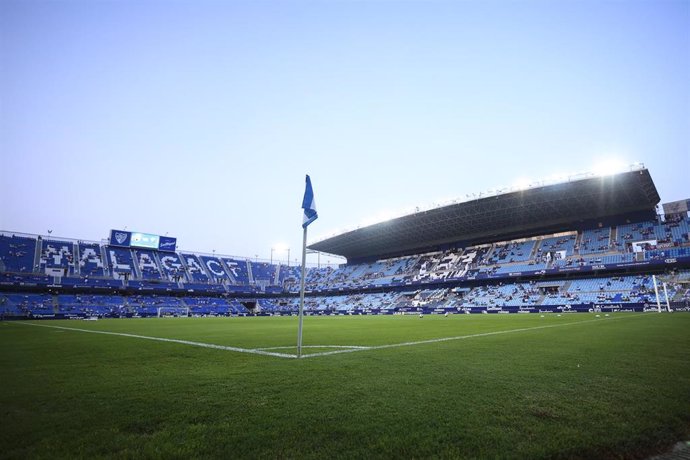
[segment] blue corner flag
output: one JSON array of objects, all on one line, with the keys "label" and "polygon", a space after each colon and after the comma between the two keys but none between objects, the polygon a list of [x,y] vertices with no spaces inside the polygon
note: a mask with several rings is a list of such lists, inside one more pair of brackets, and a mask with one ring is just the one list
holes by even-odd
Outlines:
[{"label": "blue corner flag", "polygon": [[319,217],[318,216],[315,205],[314,195],[311,182],[309,175],[306,175],[306,187],[302,205],[302,207],[304,210],[304,214],[302,227],[305,228],[315,220]]}]

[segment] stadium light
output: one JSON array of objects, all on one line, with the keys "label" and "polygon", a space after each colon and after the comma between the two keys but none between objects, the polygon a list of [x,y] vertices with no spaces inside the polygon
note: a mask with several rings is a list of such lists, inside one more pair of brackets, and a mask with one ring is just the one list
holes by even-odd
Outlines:
[{"label": "stadium light", "polygon": [[603,160],[599,162],[594,166],[593,171],[596,175],[601,177],[608,176],[623,172],[627,170],[628,166],[623,162],[615,158],[609,158]]},{"label": "stadium light", "polygon": [[517,190],[524,190],[528,189],[531,185],[531,180],[526,178],[521,178],[517,180],[513,183],[513,188]]},{"label": "stadium light", "polygon": [[288,244],[280,243],[276,243],[278,244],[274,244],[271,248],[271,255],[270,259],[272,265],[273,261],[273,253],[276,252],[286,252],[287,250],[288,260],[288,267],[289,265],[289,258],[290,248],[286,245]]}]

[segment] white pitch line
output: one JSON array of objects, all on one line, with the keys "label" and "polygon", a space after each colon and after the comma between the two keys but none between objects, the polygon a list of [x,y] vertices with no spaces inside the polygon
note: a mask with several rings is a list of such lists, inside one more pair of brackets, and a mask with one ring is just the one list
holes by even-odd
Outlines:
[{"label": "white pitch line", "polygon": [[[604,318],[587,320],[565,323],[489,332],[473,334],[461,336],[449,337],[374,346],[350,346],[328,345],[315,345],[303,346],[303,348],[344,348],[334,351],[305,354],[301,358],[308,358],[332,355],[343,353],[411,346],[489,336],[559,327],[589,323],[606,321]],[[83,332],[137,338],[149,340],[184,344],[194,346],[253,354],[264,355],[282,358],[298,358],[297,354],[290,354],[265,351],[272,349],[284,349],[297,348],[292,346],[249,349],[182,340],[138,335],[126,333],[122,333],[56,326],[40,324],[19,322],[12,322],[15,324]],[[628,316],[618,316],[614,318],[608,318],[608,321],[618,319],[643,316],[645,313]]]},{"label": "white pitch line", "polygon": [[66,330],[98,334],[119,336],[149,340],[182,344],[200,347],[245,353],[263,355],[284,358],[297,358],[297,355],[265,351],[257,349],[247,349],[243,348],[219,345],[177,339],[173,339],[147,336],[133,334],[103,331],[57,326],[31,323],[15,322],[15,324]]},{"label": "white pitch line", "polygon": [[[424,340],[420,341],[406,342],[394,344],[379,345],[361,349],[352,349],[340,350],[302,355],[302,358],[308,358],[361,351],[383,349],[418,345],[466,339],[480,337],[520,332],[535,330],[581,324],[599,321],[606,321],[603,319],[590,319],[581,321],[532,327],[482,333],[468,335]],[[623,319],[622,315],[615,318],[608,318],[608,320],[615,319]],[[627,316],[627,318],[634,316],[641,316],[645,314],[635,314],[637,315]]]},{"label": "white pitch line", "polygon": [[[368,349],[372,347],[368,346],[343,345],[302,345],[302,348],[326,348],[359,349]],[[289,349],[296,348],[296,344],[292,346],[265,347],[257,348],[254,350],[270,350],[285,349]]]}]

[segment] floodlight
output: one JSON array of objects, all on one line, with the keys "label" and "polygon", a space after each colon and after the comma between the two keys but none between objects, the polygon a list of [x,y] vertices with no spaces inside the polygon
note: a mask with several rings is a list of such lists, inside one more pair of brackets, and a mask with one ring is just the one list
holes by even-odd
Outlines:
[{"label": "floodlight", "polygon": [[602,160],[595,165],[593,172],[598,176],[608,176],[624,172],[627,168],[626,164],[619,160],[615,158],[608,158]]},{"label": "floodlight", "polygon": [[277,243],[273,245],[272,250],[279,251],[277,252],[283,251],[287,251],[288,247],[288,245],[284,243]]},{"label": "floodlight", "polygon": [[513,188],[519,190],[525,190],[529,188],[531,184],[531,180],[526,178],[521,178],[517,180],[513,183]]}]

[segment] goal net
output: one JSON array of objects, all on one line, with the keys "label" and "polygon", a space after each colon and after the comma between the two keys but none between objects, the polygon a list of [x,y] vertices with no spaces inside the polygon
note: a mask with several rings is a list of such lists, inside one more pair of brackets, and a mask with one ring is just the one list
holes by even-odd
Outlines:
[{"label": "goal net", "polygon": [[189,307],[181,307],[178,306],[174,307],[159,307],[157,311],[159,317],[185,317],[189,316],[189,311],[190,313]]}]

